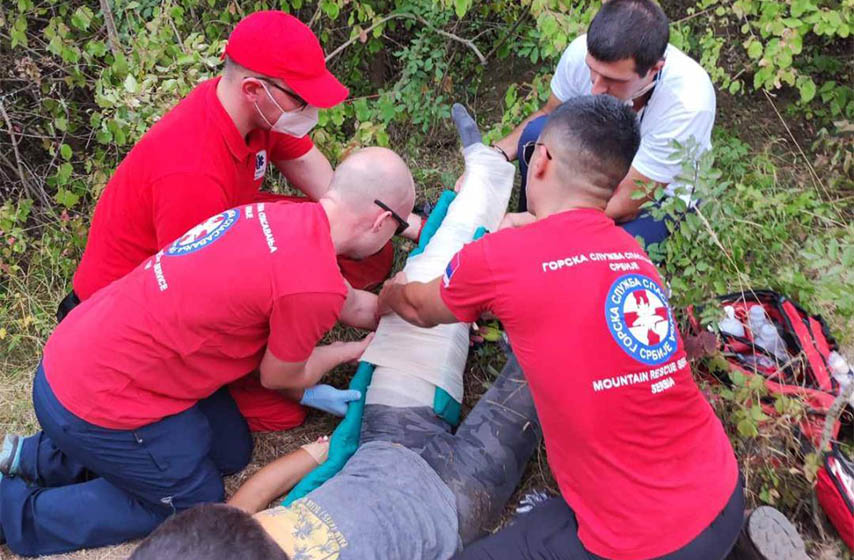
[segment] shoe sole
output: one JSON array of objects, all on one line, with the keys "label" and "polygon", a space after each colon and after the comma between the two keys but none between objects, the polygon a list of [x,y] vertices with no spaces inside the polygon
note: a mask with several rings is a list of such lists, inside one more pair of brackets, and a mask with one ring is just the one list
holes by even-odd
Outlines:
[{"label": "shoe sole", "polygon": [[747,522],[746,531],[756,553],[761,560],[811,560],[806,552],[805,544],[794,525],[779,511],[769,506],[761,506],[752,512]]}]

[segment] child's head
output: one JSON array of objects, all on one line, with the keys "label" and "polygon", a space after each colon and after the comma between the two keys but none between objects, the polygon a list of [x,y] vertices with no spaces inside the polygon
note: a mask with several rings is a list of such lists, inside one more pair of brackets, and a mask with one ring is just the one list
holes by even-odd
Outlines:
[{"label": "child's head", "polygon": [[137,547],[129,560],[232,560],[238,558],[245,560],[288,560],[288,556],[250,515],[236,508],[220,504],[206,504],[187,510],[167,520]]}]

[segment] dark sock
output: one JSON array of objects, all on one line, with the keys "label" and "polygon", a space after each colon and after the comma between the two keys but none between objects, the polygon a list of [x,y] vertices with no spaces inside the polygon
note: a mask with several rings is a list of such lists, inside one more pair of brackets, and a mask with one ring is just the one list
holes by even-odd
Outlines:
[{"label": "dark sock", "polygon": [[482,136],[475,122],[464,107],[460,104],[454,103],[451,114],[457,128],[463,148],[465,148],[473,144],[482,142]]}]

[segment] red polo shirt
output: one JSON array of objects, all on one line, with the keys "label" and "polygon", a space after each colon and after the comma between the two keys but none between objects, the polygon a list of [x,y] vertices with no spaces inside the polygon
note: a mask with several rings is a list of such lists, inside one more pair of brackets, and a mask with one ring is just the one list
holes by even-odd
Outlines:
[{"label": "red polo shirt", "polygon": [[252,130],[247,140],[242,137],[216,96],[217,78],[202,83],[149,130],[119,165],[96,205],[84,255],[73,279],[73,289],[80,299],[85,300],[98,290],[124,275],[193,226],[211,216],[233,207],[253,201],[271,162],[295,159],[307,153],[314,145],[309,137],[296,138],[263,130]]},{"label": "red polo shirt", "polygon": [[257,203],[225,211],[200,223],[129,273],[98,292],[75,308],[58,326],[46,344],[43,362],[47,379],[58,400],[73,414],[95,425],[113,429],[134,429],[185,410],[223,386],[257,368],[266,348],[282,361],[295,362],[306,360],[319,340],[337,322],[347,291],[337,264],[327,216],[319,204]]},{"label": "red polo shirt", "polygon": [[615,560],[655,558],[678,550],[704,530],[723,509],[737,484],[737,465],[730,443],[718,419],[695,385],[659,274],[636,241],[599,210],[576,210],[555,215],[522,228],[499,231],[467,246],[449,262],[441,291],[444,302],[460,321],[471,322],[488,309],[502,321],[530,386],[545,437],[549,463],[565,499],[578,518],[578,537],[591,553]]}]

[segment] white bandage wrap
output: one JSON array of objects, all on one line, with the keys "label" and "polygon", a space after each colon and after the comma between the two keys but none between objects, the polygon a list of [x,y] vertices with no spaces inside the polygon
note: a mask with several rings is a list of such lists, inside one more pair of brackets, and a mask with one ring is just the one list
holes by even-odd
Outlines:
[{"label": "white bandage wrap", "polygon": [[[407,323],[394,313],[381,319],[374,339],[361,358],[376,366],[366,398],[367,404],[385,404],[391,406],[432,406],[436,387],[443,389],[457,401],[462,403],[463,393],[462,375],[467,357],[469,344],[469,325],[457,323],[425,329]],[[464,179],[459,193],[451,204],[443,221],[423,252],[408,259],[404,271],[408,281],[428,282],[443,274],[449,261],[473,236],[480,227],[495,231],[505,213],[512,189],[515,167],[496,151],[478,142],[463,150],[466,167]],[[400,383],[401,376],[417,378],[411,383]]]}]

